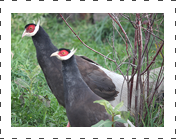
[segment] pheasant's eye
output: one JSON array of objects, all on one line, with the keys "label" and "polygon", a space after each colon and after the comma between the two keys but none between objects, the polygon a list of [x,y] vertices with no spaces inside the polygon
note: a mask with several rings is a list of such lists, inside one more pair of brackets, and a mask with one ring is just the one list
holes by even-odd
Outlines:
[{"label": "pheasant's eye", "polygon": [[26,28],[26,32],[31,33],[34,31],[35,27],[35,25],[30,25]]},{"label": "pheasant's eye", "polygon": [[65,50],[63,50],[59,52],[58,55],[63,56],[65,56],[69,54],[69,52]]}]

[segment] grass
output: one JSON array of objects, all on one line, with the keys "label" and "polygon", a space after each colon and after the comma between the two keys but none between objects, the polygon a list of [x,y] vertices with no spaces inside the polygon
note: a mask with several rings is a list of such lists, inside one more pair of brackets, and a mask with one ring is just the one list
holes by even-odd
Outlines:
[{"label": "grass", "polygon": [[[11,61],[11,125],[13,127],[61,127],[66,126],[68,121],[65,110],[62,106],[58,104],[57,100],[51,92],[47,84],[44,76],[40,68],[39,71],[35,76],[33,81],[29,78],[27,73],[30,73],[37,67],[38,63],[36,57],[36,51],[31,38],[29,37],[21,37],[24,30],[25,24],[32,23],[34,19],[37,22],[40,18],[41,24],[50,37],[54,45],[60,48],[77,48],[76,55],[83,55],[88,57],[98,63],[102,66],[111,70],[115,70],[116,67],[115,64],[109,61],[105,61],[103,57],[93,52],[81,44],[81,42],[79,41],[65,24],[64,22],[58,23],[59,22],[57,18],[48,14],[12,14],[11,19],[11,50],[14,55]],[[80,38],[89,46],[105,55],[107,55],[111,58],[113,58],[113,54],[111,53],[113,50],[110,44],[112,45],[112,22],[109,18],[105,18],[103,22],[99,22],[93,25],[88,23],[85,21],[76,21],[73,23],[69,23],[77,34],[79,34]],[[115,48],[121,60],[117,59],[118,63],[119,63],[125,59],[127,55],[126,51],[126,47],[123,41],[119,35],[115,32]],[[124,29],[128,31],[129,38],[134,38],[133,30],[132,26],[128,23],[121,23],[124,24]],[[125,74],[127,65],[122,65],[121,69]],[[157,57],[156,67],[159,67],[161,60]],[[151,51],[156,51],[155,45],[153,46]],[[148,123],[144,124],[147,126],[152,125]],[[133,117],[130,117],[130,120],[134,121]],[[22,83],[18,80],[20,79],[24,82]],[[47,101],[50,105],[45,105]],[[161,126],[159,125],[155,125],[151,124],[154,126]],[[25,87],[24,83],[28,84]],[[155,114],[157,112],[152,112]]]}]

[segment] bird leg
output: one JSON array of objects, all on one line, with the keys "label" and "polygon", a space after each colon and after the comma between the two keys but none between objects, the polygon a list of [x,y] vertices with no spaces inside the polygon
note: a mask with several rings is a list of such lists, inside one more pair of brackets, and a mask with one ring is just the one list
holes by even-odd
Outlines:
[{"label": "bird leg", "polygon": [[66,127],[70,127],[70,123],[68,122]]}]

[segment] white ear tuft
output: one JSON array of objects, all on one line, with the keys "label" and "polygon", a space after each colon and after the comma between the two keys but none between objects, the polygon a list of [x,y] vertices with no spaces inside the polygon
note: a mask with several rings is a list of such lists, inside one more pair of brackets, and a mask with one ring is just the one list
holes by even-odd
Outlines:
[{"label": "white ear tuft", "polygon": [[34,36],[38,31],[39,29],[40,19],[35,27],[34,31],[32,33],[28,33],[27,34],[26,29],[24,31],[22,35],[22,37],[27,36],[33,37],[31,36]]},{"label": "white ear tuft", "polygon": [[71,57],[73,56],[77,49],[73,50],[75,49],[73,48],[68,55],[64,56],[62,56],[58,55],[58,51],[53,53],[52,53],[50,57],[55,56],[60,60],[67,60]]}]

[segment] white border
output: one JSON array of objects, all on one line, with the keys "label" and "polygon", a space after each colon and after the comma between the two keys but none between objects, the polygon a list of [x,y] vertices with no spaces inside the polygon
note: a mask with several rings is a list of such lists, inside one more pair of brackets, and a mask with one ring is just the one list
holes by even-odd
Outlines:
[{"label": "white border", "polygon": [[[15,138],[20,139],[24,139],[28,138],[35,139],[43,138],[46,139],[54,139],[52,138],[64,139],[68,138],[75,139],[83,138],[88,139],[98,138],[99,139],[108,139],[106,138],[118,139],[122,138],[127,139],[133,139],[131,138],[142,139],[147,138],[152,139],[156,139],[160,138],[167,139],[176,138],[175,132],[176,126],[175,117],[176,113],[175,102],[176,95],[175,94],[176,83],[175,78],[175,64],[176,58],[175,49],[176,43],[175,39],[176,29],[175,25],[176,17],[175,9],[176,7],[176,2],[169,0],[157,1],[159,0],[148,0],[150,1],[138,0],[134,1],[130,0],[123,0],[125,1],[115,0],[110,1],[104,0],[97,0],[99,1],[87,0],[83,1],[77,0],[65,1],[67,0],[57,0],[59,1],[47,0],[41,1],[37,0],[33,0],[29,1],[21,0],[13,1],[5,0],[0,2],[0,6],[1,10],[0,17],[1,24],[0,28],[0,32],[1,38],[0,43],[1,51],[0,56],[1,66],[0,70],[1,78],[0,85],[1,91],[0,100],[1,104],[0,111],[1,120],[0,123],[0,127],[1,131],[0,138],[9,139]],[[109,13],[134,13],[138,12],[143,13],[165,13],[164,23],[165,23],[165,67],[165,127],[161,128],[138,128],[84,128],[42,127],[33,128],[29,127],[21,128],[23,127],[11,127],[11,51],[11,13],[81,13],[86,13]]]}]

